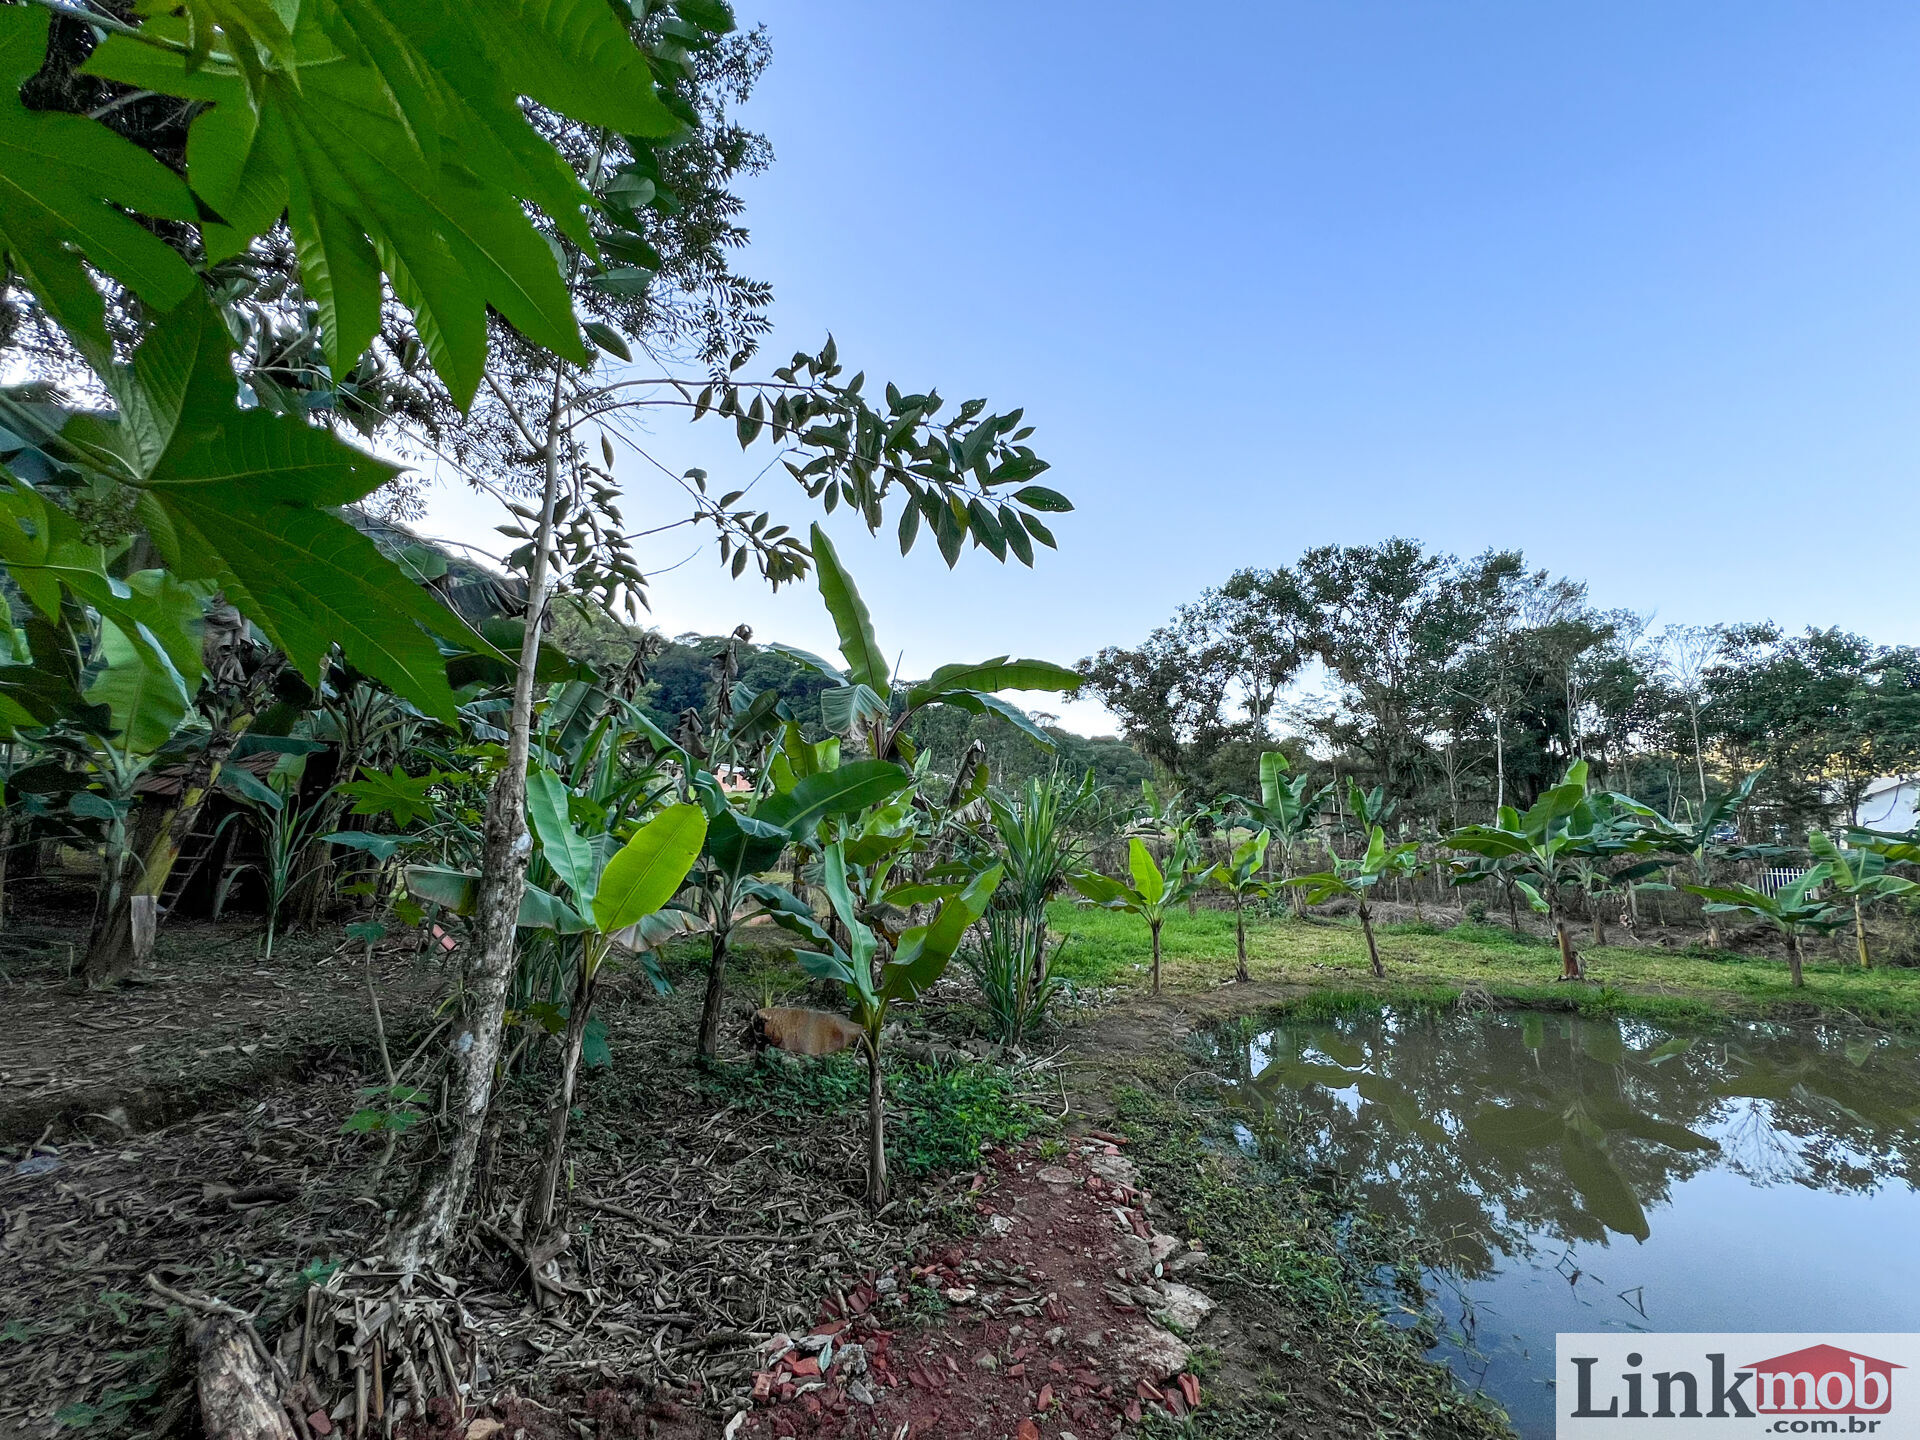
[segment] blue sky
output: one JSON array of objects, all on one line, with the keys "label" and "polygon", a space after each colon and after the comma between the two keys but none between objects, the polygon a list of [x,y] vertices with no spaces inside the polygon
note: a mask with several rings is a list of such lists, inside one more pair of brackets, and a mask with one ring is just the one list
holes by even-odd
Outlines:
[{"label": "blue sky", "polygon": [[[776,286],[774,358],[834,332],[843,355],[874,378],[1025,406],[1055,484],[1080,506],[1031,574],[971,552],[950,575],[931,549],[901,562],[891,541],[844,540],[842,551],[909,672],[1004,650],[1070,661],[1104,644],[1132,641],[1236,566],[1285,564],[1308,545],[1410,535],[1460,553],[1517,545],[1536,563],[1589,580],[1596,601],[1686,622],[1759,618],[1850,626],[1887,641],[1920,641],[1912,549],[1920,497],[1920,7],[1909,3],[1336,3],[1167,6],[736,0],[743,20],[767,23],[775,60],[747,116],[774,141],[776,166],[746,189],[753,243],[742,267]],[[763,636],[828,647],[832,636],[814,595],[727,582],[705,553],[658,581],[654,610],[669,631],[751,622]],[[727,477],[753,474],[722,432],[661,424],[658,453]],[[811,519],[799,492],[770,476],[760,486],[783,519]],[[630,519],[674,503],[635,470]],[[682,534],[649,554],[664,566],[694,548]],[[1102,729],[1092,707],[1071,707],[1071,721]]]}]

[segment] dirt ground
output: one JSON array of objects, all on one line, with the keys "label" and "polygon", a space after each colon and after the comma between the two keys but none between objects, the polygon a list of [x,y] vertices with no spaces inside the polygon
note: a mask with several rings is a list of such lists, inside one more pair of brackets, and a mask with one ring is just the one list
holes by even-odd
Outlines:
[{"label": "dirt ground", "polygon": [[0,945],[0,988],[10,1021],[7,1043],[0,1055],[0,1145],[28,1144],[52,1127],[99,1134],[151,1129],[254,1094],[272,1082],[324,1066],[331,1055],[373,1055],[368,981],[377,983],[388,1026],[399,1036],[417,1030],[446,981],[445,965],[432,954],[388,946],[377,952],[370,971],[361,946],[336,933],[286,936],[271,961],[261,960],[257,925],[184,921],[162,928],[153,965],[143,982],[105,994],[72,982],[91,893],[72,887],[16,886]]},{"label": "dirt ground", "polygon": [[[1108,1126],[1114,1084],[1139,1078],[1140,1056],[1179,1070],[1181,1038],[1198,1023],[1294,994],[1298,987],[1243,985],[1208,996],[1114,1004],[1023,1075],[1048,1116],[1039,1133],[957,1168],[901,1178],[896,1202],[876,1217],[864,1207],[858,1116],[832,1109],[812,1071],[768,1072],[736,1049],[713,1074],[690,1063],[696,984],[663,999],[633,973],[610,978],[600,1002],[614,1064],[587,1074],[570,1146],[568,1297],[542,1310],[529,1300],[524,1263],[487,1229],[511,1231],[519,1183],[537,1155],[548,1080],[538,1072],[508,1085],[477,1204],[483,1224],[452,1258],[462,1330],[486,1382],[473,1395],[404,1417],[392,1433],[421,1440],[625,1440],[629,1437],[1095,1437],[1178,1419],[1288,1367],[1287,1316],[1236,1297],[1144,1184]],[[251,925],[185,926],[165,934],[153,983],[93,995],[69,981],[56,915],[28,910],[0,942],[7,998],[26,1021],[0,1073],[0,1437],[182,1435],[194,1418],[178,1306],[162,1289],[240,1306],[266,1337],[291,1330],[306,1289],[370,1247],[409,1185],[406,1152],[383,1164],[380,1138],[341,1131],[379,1075],[360,949],[333,935],[294,937],[270,964],[258,959]],[[430,1036],[445,961],[388,944],[373,959],[395,1059]],[[352,1434],[352,1410],[310,1415],[310,1435]]]},{"label": "dirt ground", "polygon": [[1205,1255],[1152,1228],[1135,1170],[1117,1147],[1096,1135],[1067,1145],[1044,1141],[997,1153],[977,1178],[973,1208],[981,1227],[972,1238],[863,1279],[842,1305],[831,1300],[806,1335],[780,1335],[766,1343],[767,1367],[756,1375],[757,1410],[742,1432],[747,1437],[839,1437],[1105,1435],[1117,1433],[1152,1408],[1177,1419],[1200,1404],[1200,1382],[1188,1369],[1189,1337],[1205,1326],[1214,1308],[1211,1298],[1171,1277],[1205,1262]]}]

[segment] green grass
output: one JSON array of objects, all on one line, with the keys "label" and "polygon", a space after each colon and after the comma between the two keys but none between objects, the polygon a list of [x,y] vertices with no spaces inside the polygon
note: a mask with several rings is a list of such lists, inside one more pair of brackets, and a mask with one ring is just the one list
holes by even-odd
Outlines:
[{"label": "green grass", "polygon": [[[1026,1137],[1044,1120],[1040,1112],[1020,1098],[1006,1072],[984,1065],[937,1065],[886,1062],[888,1163],[914,1176],[977,1166],[983,1145],[1005,1145]],[[849,1053],[791,1066],[770,1059],[715,1070],[701,1079],[701,1086],[717,1100],[786,1119],[810,1119],[824,1115],[851,1116],[865,1113],[868,1080],[865,1061]]]},{"label": "green grass", "polygon": [[[1255,981],[1364,993],[1376,1005],[1385,991],[1480,988],[1509,1003],[1546,1005],[1696,1022],[1723,1016],[1816,1010],[1889,1027],[1920,1029],[1920,967],[1860,968],[1839,957],[1809,957],[1804,989],[1793,990],[1785,961],[1763,954],[1581,946],[1591,978],[1588,985],[1555,985],[1560,962],[1553,946],[1537,936],[1516,936],[1504,926],[1471,923],[1449,929],[1417,924],[1379,926],[1377,933],[1388,980],[1373,979],[1357,920],[1314,917],[1307,919],[1248,917],[1249,968]],[[1149,985],[1150,955],[1147,927],[1134,916],[1062,901],[1050,908],[1050,924],[1066,939],[1054,971],[1078,986],[1139,992]],[[1163,988],[1177,995],[1209,992],[1234,975],[1234,929],[1231,911],[1202,909],[1193,917],[1180,910],[1168,919],[1162,932]]]}]

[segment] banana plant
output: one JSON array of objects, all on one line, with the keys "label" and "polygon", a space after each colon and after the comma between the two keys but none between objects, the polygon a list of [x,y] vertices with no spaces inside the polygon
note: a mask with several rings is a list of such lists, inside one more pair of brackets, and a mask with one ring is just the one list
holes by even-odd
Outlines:
[{"label": "banana plant", "polygon": [[1129,839],[1129,881],[1086,870],[1068,877],[1070,885],[1086,899],[1102,907],[1139,915],[1149,926],[1152,958],[1152,990],[1157,996],[1161,985],[1161,933],[1164,922],[1173,907],[1186,901],[1205,883],[1206,873],[1197,868],[1193,842],[1190,836],[1172,846],[1165,870],[1155,860],[1145,843],[1138,836]]},{"label": "banana plant", "polygon": [[[1282,882],[1292,877],[1295,852],[1313,833],[1322,810],[1333,789],[1331,782],[1312,791],[1306,775],[1292,775],[1287,757],[1277,750],[1261,754],[1259,770],[1262,800],[1257,804],[1244,797],[1232,797],[1253,824],[1269,831],[1280,856]],[[1304,915],[1304,892],[1290,887],[1288,894],[1297,915]]]},{"label": "banana plant", "polygon": [[1768,922],[1784,935],[1788,944],[1791,986],[1803,988],[1803,933],[1829,933],[1844,923],[1843,913],[1831,901],[1813,894],[1832,878],[1827,865],[1815,865],[1797,880],[1771,895],[1747,885],[1704,886],[1688,885],[1681,888],[1704,899],[1708,914],[1740,914]]},{"label": "banana plant", "polygon": [[1383,880],[1415,875],[1419,866],[1419,842],[1404,842],[1388,846],[1382,826],[1371,826],[1367,848],[1360,858],[1346,861],[1334,856],[1331,870],[1297,877],[1285,883],[1303,890],[1311,904],[1320,904],[1335,898],[1353,898],[1356,902],[1374,976],[1382,979],[1386,974],[1373,930],[1370,897]]},{"label": "banana plant", "polygon": [[[205,675],[202,648],[208,586],[187,584],[165,570],[142,570],[121,578],[111,573],[119,557],[84,535],[78,521],[23,479],[0,472],[0,562],[26,602],[23,625],[6,627],[10,664],[0,665],[0,739],[57,730],[67,751],[78,754],[94,788],[68,802],[77,816],[104,822],[102,892],[85,967],[90,981],[121,978],[144,954],[160,894],[185,831],[172,822],[210,790],[233,743],[217,751],[193,704]],[[140,782],[154,770],[173,763],[185,766],[180,803],[158,828],[145,854],[134,851],[131,818]]]},{"label": "banana plant", "polygon": [[[791,892],[760,877],[777,865],[789,846],[813,846],[823,821],[855,815],[891,800],[910,785],[912,777],[900,766],[884,760],[842,761],[838,739],[807,743],[798,725],[788,719],[781,729],[781,743],[760,770],[754,789],[744,795],[728,794],[713,774],[636,710],[636,722],[657,750],[677,760],[709,822],[693,877],[695,902],[710,939],[709,968],[697,1044],[697,1055],[704,1064],[715,1058],[725,999],[726,967],[732,935],[743,923],[777,913],[807,911],[807,905]],[[742,752],[728,749],[737,764]]]},{"label": "banana plant", "polygon": [[934,705],[948,705],[974,715],[990,714],[1010,723],[1048,750],[1055,742],[1022,710],[997,695],[1006,690],[1064,692],[1075,690],[1083,681],[1075,671],[1050,662],[1001,656],[978,662],[939,666],[927,679],[903,689],[894,685],[865,605],[824,530],[816,523],[811,530],[811,547],[820,593],[835,624],[844,670],[808,652],[780,645],[770,646],[836,683],[821,695],[822,716],[830,731],[863,741],[870,755],[878,760],[913,759],[905,732],[917,712]]},{"label": "banana plant", "polygon": [[[571,817],[568,787],[551,771],[538,767],[528,775],[528,817],[557,883],[555,892],[529,886],[522,892],[519,927],[550,931],[569,939],[574,948],[574,979],[562,1049],[560,1081],[549,1113],[547,1149],[529,1209],[533,1234],[551,1230],[568,1125],[588,1021],[601,968],[617,939],[639,949],[649,944],[645,923],[664,909],[682,887],[701,852],[710,825],[699,805],[676,803],[661,809],[615,849],[611,835],[590,837],[576,830]],[[476,873],[413,866],[407,872],[409,890],[416,898],[435,901],[460,914],[471,914],[478,898],[479,877]]]},{"label": "banana plant", "polygon": [[[1463,872],[1462,879],[1479,879],[1504,869],[1535,911],[1545,915],[1556,936],[1562,959],[1562,981],[1584,979],[1584,964],[1572,944],[1560,898],[1562,887],[1579,883],[1581,862],[1650,852],[1659,846],[1658,818],[1650,809],[1624,796],[1609,793],[1590,795],[1587,790],[1588,765],[1584,760],[1573,764],[1562,783],[1548,790],[1524,814],[1507,805],[1500,808],[1497,823],[1469,825],[1451,833],[1447,845],[1498,863],[1493,867],[1477,867]],[[1619,872],[1615,878],[1633,879],[1657,869],[1660,862],[1652,861]]]},{"label": "banana plant", "polygon": [[1383,785],[1377,785],[1370,790],[1363,791],[1356,780],[1350,777],[1346,797],[1350,818],[1363,834],[1368,834],[1375,827],[1384,828],[1399,810],[1398,798],[1388,799]]},{"label": "banana plant", "polygon": [[904,930],[892,944],[864,920],[850,883],[846,842],[836,840],[826,844],[822,864],[824,887],[833,913],[849,939],[845,948],[805,908],[773,912],[775,922],[819,947],[791,952],[808,974],[844,988],[868,1063],[867,1198],[875,1210],[887,1204],[889,1185],[885,1155],[884,1088],[881,1064],[882,1038],[891,1006],[916,999],[941,977],[970,928],[983,916],[1004,872],[998,863],[980,872],[942,901],[930,923]]},{"label": "banana plant", "polygon": [[1237,967],[1235,981],[1243,983],[1249,981],[1244,909],[1247,896],[1268,894],[1270,888],[1261,875],[1271,839],[1270,832],[1263,828],[1253,836],[1234,848],[1228,860],[1215,865],[1209,873],[1210,880],[1232,894],[1235,916]]},{"label": "banana plant", "polygon": [[1862,970],[1870,968],[1870,954],[1864,919],[1865,908],[1883,900],[1915,892],[1920,886],[1914,881],[1889,873],[1889,856],[1882,850],[1868,845],[1841,849],[1824,833],[1814,829],[1808,833],[1808,847],[1815,861],[1827,870],[1827,882],[1835,895],[1851,908],[1858,962]]},{"label": "banana plant", "polygon": [[[1663,851],[1685,859],[1692,866],[1696,885],[1710,885],[1712,862],[1728,853],[1728,848],[1717,834],[1747,801],[1763,772],[1757,771],[1745,778],[1739,786],[1702,807],[1692,822],[1679,822],[1665,817],[1655,817],[1655,828]],[[1715,912],[1708,909],[1706,916],[1708,929],[1707,940],[1709,948],[1720,949],[1721,940]]]}]

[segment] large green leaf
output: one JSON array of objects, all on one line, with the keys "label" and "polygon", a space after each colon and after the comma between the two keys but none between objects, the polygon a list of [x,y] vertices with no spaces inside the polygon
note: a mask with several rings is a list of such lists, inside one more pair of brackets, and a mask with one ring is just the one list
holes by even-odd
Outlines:
[{"label": "large green leaf", "polygon": [[568,887],[577,905],[587,907],[593,900],[598,870],[593,848],[588,839],[573,828],[569,813],[569,791],[565,784],[547,768],[538,766],[531,768],[527,780],[527,807],[532,824],[548,863]]},{"label": "large green leaf", "polygon": [[154,488],[142,498],[142,513],[177,571],[186,578],[218,579],[232,602],[257,623],[310,680],[317,680],[322,661],[337,642],[353,665],[434,716],[452,722],[456,711],[440,654],[420,626],[450,629],[457,623],[451,612],[405,578],[364,535],[329,511],[294,501],[276,504],[249,486],[220,485]]},{"label": "large green leaf", "polygon": [[1166,893],[1165,876],[1142,840],[1136,837],[1129,841],[1129,866],[1134,888],[1147,905],[1157,904]]},{"label": "large green leaf", "polygon": [[1263,806],[1269,810],[1278,810],[1287,791],[1286,780],[1290,767],[1284,754],[1276,751],[1262,752],[1259,763],[1259,773]]},{"label": "large green leaf", "polygon": [[606,863],[592,907],[594,923],[605,934],[634,925],[642,916],[661,909],[679,890],[699,853],[707,831],[707,817],[697,805],[681,804],[668,807],[649,821]]},{"label": "large green leaf", "polygon": [[985,914],[993,893],[1003,877],[1003,866],[995,865],[975,877],[959,894],[943,903],[930,924],[903,932],[894,957],[884,968],[881,984],[881,995],[889,1001],[914,999],[941,977],[969,928]]},{"label": "large green leaf", "polygon": [[124,627],[112,619],[102,619],[97,659],[106,663],[87,685],[86,700],[109,708],[117,735],[116,748],[142,756],[158,750],[185,718],[192,703],[186,685],[164,649],[145,626],[134,623]]},{"label": "large green leaf", "polygon": [[[343,443],[327,431],[261,410],[240,411],[225,326],[199,294],[158,318],[129,366],[109,372],[117,417],[77,416],[49,441],[67,452],[62,457],[103,479],[139,488],[138,513],[178,581],[215,583],[313,680],[336,642],[352,664],[429,713],[450,721],[456,713],[439,649],[420,627],[456,631],[461,622],[330,508],[361,499],[395,474],[395,467]],[[104,612],[123,599],[143,620],[176,607],[179,597],[161,589],[145,595],[122,585],[114,597],[95,595],[78,573],[57,578]],[[62,515],[47,511],[48,534],[58,536]],[[29,503],[18,485],[7,506]],[[13,545],[12,532],[0,524],[0,543]],[[50,551],[39,564],[61,560]]]},{"label": "large green leaf", "polygon": [[755,819],[780,827],[796,840],[810,839],[820,820],[830,815],[851,814],[885,801],[907,787],[912,778],[899,766],[879,759],[853,762],[800,779],[790,791],[767,798],[756,811]]},{"label": "large green leaf", "polygon": [[940,666],[929,678],[910,689],[907,702],[912,709],[941,700],[950,692],[994,692],[1014,690],[1071,691],[1083,684],[1083,677],[1069,668],[1048,662],[1028,659],[1013,659],[1003,656],[988,661]]},{"label": "large green leaf", "polygon": [[882,696],[865,684],[856,684],[823,691],[820,696],[822,721],[829,730],[849,735],[860,721],[885,721],[890,715],[888,704]]},{"label": "large green leaf", "polygon": [[1130,888],[1114,878],[1088,871],[1068,875],[1068,883],[1085,898],[1097,904],[1111,908],[1136,908],[1139,899]]},{"label": "large green leaf", "polygon": [[137,572],[126,577],[127,596],[103,608],[123,624],[137,621],[155,638],[181,676],[189,693],[197,692],[203,672],[204,603],[197,591],[166,571],[154,569]]},{"label": "large green leaf", "polygon": [[[414,899],[441,905],[456,915],[471,916],[478,905],[479,877],[476,873],[432,866],[408,866],[405,873],[408,893]],[[524,885],[516,919],[519,928],[552,930],[561,933],[583,933],[593,928],[590,923],[559,898],[530,885]]]},{"label": "large green leaf", "polygon": [[185,184],[155,159],[101,125],[82,116],[27,110],[18,98],[21,84],[42,68],[52,15],[42,7],[0,6],[0,255],[94,364],[103,370],[112,362],[102,299],[86,274],[81,255],[158,309],[172,309],[198,285],[193,273],[171,246],[113,206],[120,204],[158,218],[191,222],[196,212]]},{"label": "large green leaf", "polygon": [[726,806],[710,817],[705,843],[706,852],[721,871],[736,879],[767,870],[775,866],[792,838],[786,829]]},{"label": "large green leaf", "polygon": [[848,675],[856,686],[864,685],[882,699],[889,697],[889,671],[875,636],[869,612],[824,530],[816,522],[811,529],[811,546],[820,593],[836,625],[839,648],[848,665]]},{"label": "large green leaf", "polygon": [[[230,225],[210,240],[215,256],[234,252],[285,212],[300,262],[303,286],[318,308],[329,362],[337,375],[349,371],[378,328],[383,270],[397,296],[412,309],[429,356],[458,403],[470,402],[487,355],[486,310],[491,305],[535,343],[581,365],[589,361],[554,254],[521,208],[523,194],[590,247],[578,215],[585,192],[558,192],[550,168],[528,168],[526,150],[511,148],[445,90],[434,110],[404,118],[380,69],[343,58],[321,32],[317,6],[304,7],[295,38],[308,62],[250,77],[217,59],[195,65],[187,55],[122,37],[109,37],[87,62],[88,72],[205,104],[188,137],[188,173],[197,194]],[[426,147],[408,120],[431,119],[437,140]],[[146,23],[161,35],[181,33],[178,23],[161,18]]]},{"label": "large green leaf", "polygon": [[1051,750],[1057,746],[1054,738],[1036,724],[1027,712],[996,695],[963,691],[953,691],[934,697],[936,703],[945,704],[972,714],[991,715],[1012,725],[1044,749]]}]

